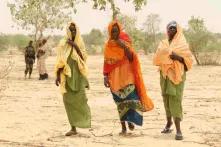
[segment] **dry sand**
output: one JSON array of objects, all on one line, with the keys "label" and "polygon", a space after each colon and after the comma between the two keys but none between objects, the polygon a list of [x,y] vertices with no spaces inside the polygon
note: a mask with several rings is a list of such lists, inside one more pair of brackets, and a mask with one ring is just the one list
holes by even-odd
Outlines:
[{"label": "dry sand", "polygon": [[[152,65],[151,56],[141,56],[142,67],[144,75],[145,83],[152,98],[155,104],[155,109],[144,114],[144,123],[143,127],[137,127],[136,130],[126,137],[119,136],[120,126],[116,107],[108,89],[104,88],[103,83],[102,69],[103,57],[99,55],[89,57],[88,63],[90,70],[90,75],[89,77],[91,88],[87,93],[92,113],[92,129],[78,129],[79,135],[71,137],[65,137],[64,133],[70,129],[63,103],[59,90],[54,83],[54,78],[53,68],[55,57],[50,57],[46,60],[49,73],[49,80],[45,81],[39,81],[36,66],[34,68],[32,79],[24,80],[24,63],[23,55],[18,54],[12,56],[14,63],[14,67],[8,78],[8,87],[5,91],[0,93],[0,147],[8,146],[53,147],[85,147],[89,146],[102,147],[110,147],[114,146],[131,147],[135,146],[144,147],[205,147],[209,146],[216,147],[221,147],[221,67],[217,66],[194,66],[192,71],[188,72],[183,101],[184,115],[184,119],[182,122],[182,126],[184,137],[183,141],[174,141],[175,131],[170,134],[166,135],[160,133],[165,123],[165,114],[162,99],[160,94],[159,75],[157,68]],[[1,61],[0,65],[3,66],[3,59],[8,59],[8,55],[1,55],[0,59]]]}]

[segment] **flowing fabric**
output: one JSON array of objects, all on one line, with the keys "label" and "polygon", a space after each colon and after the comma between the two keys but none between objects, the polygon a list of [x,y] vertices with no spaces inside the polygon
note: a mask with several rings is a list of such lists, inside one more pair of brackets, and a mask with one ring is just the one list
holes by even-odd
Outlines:
[{"label": "flowing fabric", "polygon": [[175,85],[172,81],[167,78],[169,77],[164,78],[161,71],[160,76],[160,83],[162,94],[164,105],[165,110],[166,114],[167,117],[180,118],[182,121],[183,116],[182,101],[183,93],[184,89],[184,85],[186,78],[186,73],[183,74],[182,78],[182,82],[179,82],[181,83]]},{"label": "flowing fabric", "polygon": [[130,62],[127,60],[125,60],[126,62],[120,66],[115,68],[115,69],[111,71],[108,75],[109,82],[111,91],[115,92],[120,90],[124,88],[130,84],[135,84],[135,80],[133,72],[133,69]]},{"label": "flowing fabric", "polygon": [[[142,76],[141,69],[138,57],[134,50],[133,50],[130,38],[129,37],[125,32],[122,32],[122,28],[118,21],[113,21],[108,25],[109,36],[111,36],[111,32],[113,25],[117,24],[120,30],[120,38],[126,45],[130,50],[132,53],[133,57],[133,61],[130,63],[134,78],[134,83],[140,100],[143,107],[143,110],[146,111],[152,110],[154,106],[152,101],[148,95],[147,94],[143,80]],[[105,46],[104,57],[104,68],[103,72],[105,75],[109,75],[112,71],[128,62],[128,60],[126,56],[125,55],[124,51],[116,42],[109,39],[106,44]],[[121,89],[126,87],[120,87]],[[128,83],[128,85],[130,84],[132,83]],[[111,80],[110,83],[112,82]]]},{"label": "flowing fabric", "polygon": [[121,121],[126,121],[135,123],[137,125],[142,126],[143,122],[143,118],[142,114],[143,108],[139,99],[139,97],[136,90],[134,85],[132,83],[124,88],[116,92],[112,92],[113,98],[115,102],[117,105],[117,107],[119,115]]},{"label": "flowing fabric", "polygon": [[168,77],[174,84],[180,84],[178,83],[182,82],[182,76],[184,73],[184,65],[178,61],[174,61],[171,59],[170,58],[171,53],[174,52],[178,55],[182,57],[184,57],[183,58],[188,70],[191,69],[193,61],[192,58],[192,54],[187,43],[182,31],[182,29],[178,24],[177,27],[177,32],[172,41],[170,45],[168,39],[168,38],[160,42],[160,43],[156,52],[154,56],[153,63],[154,65],[159,66],[164,78]]},{"label": "flowing fabric", "polygon": [[60,69],[58,68],[63,68],[62,72],[61,73],[61,82],[60,86],[64,104],[65,108],[68,118],[69,122],[72,127],[87,128],[91,127],[91,114],[89,105],[87,103],[88,100],[86,95],[85,88],[90,86],[89,85],[87,75],[86,57],[86,50],[84,46],[84,43],[80,35],[79,29],[76,26],[76,36],[74,41],[78,46],[83,56],[84,61],[80,58],[75,49],[70,46],[70,45],[66,43],[68,39],[72,39],[70,30],[69,32],[69,28],[69,24],[67,28],[67,33],[66,37],[61,40],[57,48],[58,53],[57,54],[57,60],[55,68],[56,73]]},{"label": "flowing fabric", "polygon": [[90,128],[91,126],[91,114],[89,106],[87,103],[88,100],[86,95],[85,88],[86,87],[88,86],[88,81],[81,73],[78,67],[78,65],[76,61],[74,60],[69,56],[67,62],[67,63],[70,67],[71,73],[71,77],[66,76],[66,82],[65,87],[67,92],[63,94],[63,100],[65,108],[68,118],[70,125],[73,126],[81,128]]},{"label": "flowing fabric", "polygon": [[192,55],[188,45],[184,36],[181,28],[178,24],[173,22],[167,26],[172,25],[177,28],[177,32],[173,39],[171,43],[169,44],[168,38],[160,42],[159,46],[154,56],[154,57],[153,61],[154,65],[159,66],[160,72],[160,83],[162,94],[165,109],[167,118],[168,117],[178,118],[182,119],[182,111],[183,113],[182,106],[182,99],[183,95],[184,85],[186,78],[186,74],[183,63],[181,63],[178,61],[170,59],[170,55],[171,55],[173,51],[175,53],[183,58],[187,68],[187,70],[191,69],[192,65]]},{"label": "flowing fabric", "polygon": [[[57,59],[55,67],[55,72],[58,73],[56,72],[60,69],[58,68],[63,68],[63,70],[61,74],[61,80],[60,89],[62,94],[64,94],[66,91],[65,85],[66,81],[66,76],[71,77],[71,71],[70,67],[67,63],[67,59],[70,53],[72,48],[67,42],[67,40],[72,38],[71,35],[71,31],[70,33],[69,26],[74,22],[72,22],[67,26],[66,31],[66,36],[62,39],[57,47]],[[88,72],[88,68],[86,64],[87,55],[86,50],[82,37],[81,37],[79,29],[75,23],[76,29],[76,36],[74,42],[75,43],[77,44],[79,48],[84,60],[82,60],[80,56],[78,54],[74,48],[73,51],[71,55],[71,58],[76,61],[77,64],[80,72],[85,78],[87,78]]]}]

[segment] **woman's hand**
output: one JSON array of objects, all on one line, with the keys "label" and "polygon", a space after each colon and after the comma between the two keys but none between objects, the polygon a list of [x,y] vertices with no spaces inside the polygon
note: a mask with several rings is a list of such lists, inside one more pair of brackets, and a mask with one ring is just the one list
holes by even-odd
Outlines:
[{"label": "woman's hand", "polygon": [[122,42],[119,38],[117,41],[116,39],[116,43],[122,48],[125,48],[126,46],[123,42],[123,40]]},{"label": "woman's hand", "polygon": [[61,73],[63,70],[63,68],[59,68],[57,72],[57,77],[55,81],[56,86],[59,86],[61,82]]},{"label": "woman's hand", "polygon": [[108,76],[104,76],[104,86],[107,88],[111,87],[110,86],[110,85],[109,81]]},{"label": "woman's hand", "polygon": [[170,57],[172,60],[176,60],[182,63],[183,63],[183,58],[175,53],[176,52],[172,52],[172,55],[171,53]]},{"label": "woman's hand", "polygon": [[58,76],[57,77],[55,81],[56,86],[59,86],[61,82],[61,80],[60,75]]},{"label": "woman's hand", "polygon": [[119,46],[124,49],[125,54],[129,61],[132,62],[133,60],[133,55],[129,48],[126,46],[124,42],[119,39],[116,41]]},{"label": "woman's hand", "polygon": [[84,59],[79,47],[78,46],[75,42],[69,39],[68,38],[67,43],[73,47],[76,51],[77,53],[84,62]]},{"label": "woman's hand", "polygon": [[183,64],[184,66],[184,70],[187,71],[188,71],[188,69],[185,63],[184,58],[180,56],[173,52],[172,53],[170,56],[170,57],[172,60],[176,60]]},{"label": "woman's hand", "polygon": [[79,49],[79,48],[75,42],[69,39],[68,38],[67,43],[73,47],[77,50]]},{"label": "woman's hand", "polygon": [[69,45],[74,46],[74,42],[72,40],[68,39],[67,42]]}]

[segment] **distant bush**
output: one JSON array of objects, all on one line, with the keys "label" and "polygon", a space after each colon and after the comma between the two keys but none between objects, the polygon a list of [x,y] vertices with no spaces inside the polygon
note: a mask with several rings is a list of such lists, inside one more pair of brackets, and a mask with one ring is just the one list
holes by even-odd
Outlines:
[{"label": "distant bush", "polygon": [[25,35],[18,34],[16,35],[0,35],[0,51],[8,49],[8,47],[16,47],[20,50],[23,50],[28,43],[30,39],[31,38]]},{"label": "distant bush", "polygon": [[0,51],[6,50],[7,48],[7,46],[6,41],[7,43],[7,38],[3,36],[0,36]]},{"label": "distant bush", "polygon": [[188,23],[189,24],[189,28],[188,29],[185,33],[186,36],[190,46],[190,48],[194,56],[197,63],[197,65],[220,65],[221,63],[220,64],[221,45],[220,34],[216,34],[208,31],[206,27],[203,19],[195,17],[191,17],[191,18]]},{"label": "distant bush", "polygon": [[207,44],[208,45],[204,47],[199,54],[199,58],[201,66],[202,65],[221,65],[221,41],[217,40],[219,39],[215,39],[211,41]]},{"label": "distant bush", "polygon": [[199,54],[198,58],[199,58],[201,62],[200,65],[217,65],[215,66],[221,65],[221,53],[219,52],[203,52]]},{"label": "distant bush", "polygon": [[84,42],[89,54],[97,54],[102,52],[101,49],[102,48],[103,48],[105,40],[105,37],[103,33],[98,29],[92,29],[90,33],[88,34],[84,34],[82,35]]}]

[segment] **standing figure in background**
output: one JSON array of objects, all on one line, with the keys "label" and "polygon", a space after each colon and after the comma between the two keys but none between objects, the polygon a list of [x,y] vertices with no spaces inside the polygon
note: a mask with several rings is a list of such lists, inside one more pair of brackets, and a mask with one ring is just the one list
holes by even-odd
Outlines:
[{"label": "standing figure in background", "polygon": [[29,44],[25,49],[25,61],[26,65],[25,74],[25,79],[28,73],[29,73],[29,80],[31,77],[32,72],[33,68],[33,64],[35,63],[35,50],[33,46],[33,42],[32,39],[29,43]]},{"label": "standing figure in background", "polygon": [[45,39],[43,39],[41,43],[40,42],[39,47],[37,53],[37,65],[39,73],[39,80],[43,80],[48,79],[48,76],[46,68],[46,64],[45,64],[47,56],[46,54],[47,48],[47,44],[46,46],[47,40]]}]

